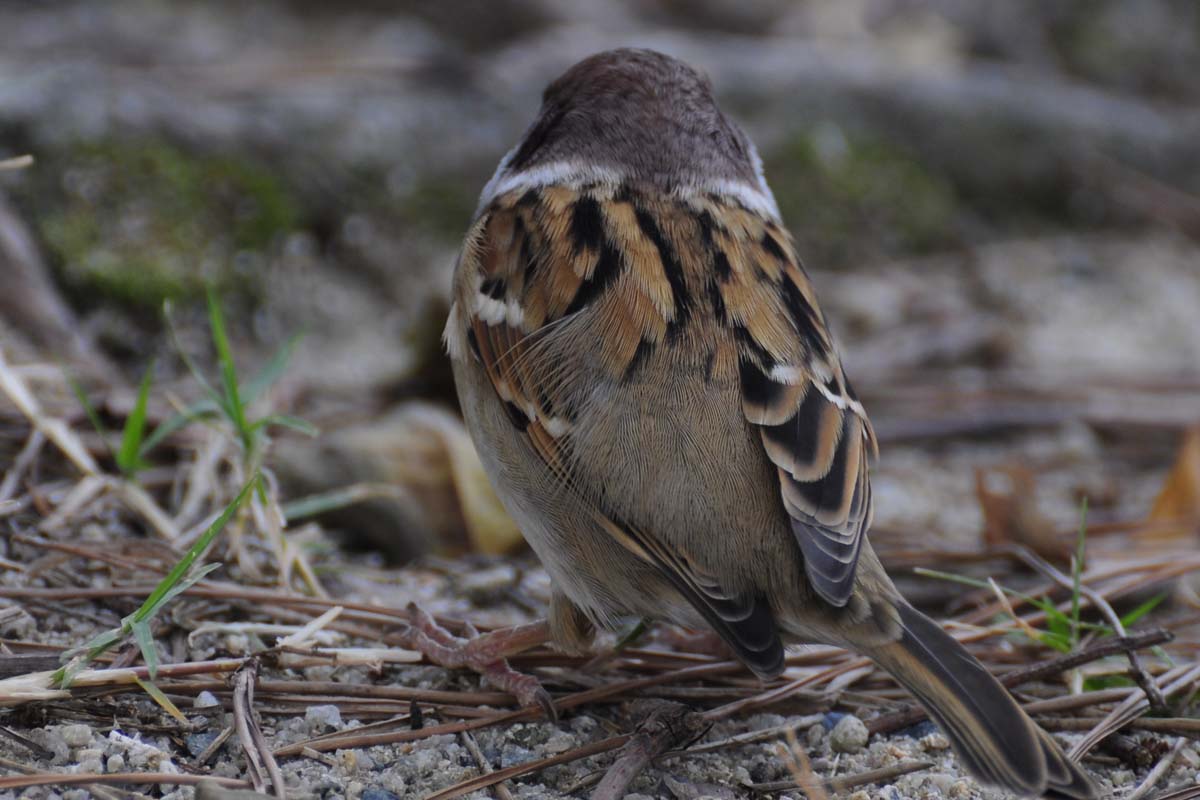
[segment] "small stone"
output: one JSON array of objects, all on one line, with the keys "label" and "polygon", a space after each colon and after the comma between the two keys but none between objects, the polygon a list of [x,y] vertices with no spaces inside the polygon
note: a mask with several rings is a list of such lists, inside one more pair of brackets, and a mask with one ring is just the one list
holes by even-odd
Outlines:
[{"label": "small stone", "polygon": [[918,740],[924,737],[932,734],[939,733],[939,730],[935,724],[928,720],[924,720],[916,724],[900,730],[897,735],[908,736]]},{"label": "small stone", "polygon": [[106,772],[111,773],[121,772],[125,770],[126,766],[124,757],[119,754],[115,754],[108,757],[106,764]]},{"label": "small stone", "polygon": [[325,704],[309,706],[305,714],[305,720],[310,729],[339,729],[342,725],[342,720],[340,710],[337,705]]},{"label": "small stone", "polygon": [[830,733],[830,744],[834,752],[851,753],[860,751],[868,743],[869,735],[867,727],[858,717],[851,715],[846,715],[836,724]]},{"label": "small stone", "polygon": [[1122,786],[1130,784],[1134,778],[1133,773],[1129,770],[1122,769],[1120,770],[1115,770],[1110,774],[1109,778],[1113,786]]},{"label": "small stone", "polygon": [[971,782],[960,778],[951,785],[948,792],[948,796],[954,800],[966,800],[972,796],[972,786]]},{"label": "small stone", "polygon": [[400,800],[397,796],[390,791],[376,787],[372,787],[363,791],[361,795],[361,800]]},{"label": "small stone", "polygon": [[948,749],[950,745],[947,738],[942,733],[934,733],[921,737],[919,741],[920,745],[925,749],[938,751]]},{"label": "small stone", "polygon": [[839,722],[848,715],[843,712],[830,711],[825,714],[821,723],[824,727],[826,731],[832,731],[837,724]]},{"label": "small stone", "polygon": [[871,796],[864,790],[858,790],[853,793],[849,796],[848,800],[871,800]]},{"label": "small stone", "polygon": [[549,754],[556,754],[566,752],[575,746],[576,738],[566,733],[560,732],[550,736],[543,746],[543,750]]},{"label": "small stone", "polygon": [[77,771],[83,773],[99,773],[102,771],[103,757],[103,751],[93,748],[85,748],[79,750],[76,755],[77,763]]},{"label": "small stone", "polygon": [[66,744],[71,747],[84,747],[91,744],[93,736],[92,728],[88,725],[84,724],[70,724],[62,727],[60,732],[63,739]]},{"label": "small stone", "polygon": [[220,733],[213,731],[206,731],[187,735],[185,742],[186,747],[189,753],[193,757],[199,757],[218,737]]},{"label": "small stone", "polygon": [[807,742],[810,749],[818,749],[826,738],[827,731],[822,723],[816,723],[809,727],[806,733]]},{"label": "small stone", "polygon": [[206,708],[220,706],[220,700],[210,691],[204,690],[195,697],[193,704],[193,708]]}]

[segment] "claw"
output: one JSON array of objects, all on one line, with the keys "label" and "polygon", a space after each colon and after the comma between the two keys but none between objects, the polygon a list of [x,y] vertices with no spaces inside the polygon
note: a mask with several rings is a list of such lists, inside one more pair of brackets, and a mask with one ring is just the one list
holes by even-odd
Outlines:
[{"label": "claw", "polygon": [[558,717],[552,698],[535,677],[518,672],[509,665],[505,656],[537,645],[546,639],[547,631],[545,624],[527,625],[480,634],[469,623],[465,626],[470,638],[457,637],[449,632],[415,604],[410,603],[407,609],[410,617],[409,645],[423,654],[432,662],[448,668],[469,668],[481,675],[484,681],[498,689],[514,696],[522,707],[540,707],[550,721],[557,721]]}]

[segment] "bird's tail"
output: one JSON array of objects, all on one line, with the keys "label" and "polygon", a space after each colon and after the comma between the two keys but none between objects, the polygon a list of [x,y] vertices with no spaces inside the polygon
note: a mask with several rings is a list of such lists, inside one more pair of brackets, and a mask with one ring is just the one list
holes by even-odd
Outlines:
[{"label": "bird's tail", "polygon": [[1021,797],[1040,796],[1077,799],[1098,797],[1095,785],[1079,767],[1067,759],[1056,743],[1025,714],[1002,685],[950,635],[922,613],[904,603],[896,603],[903,634],[895,642],[870,648],[872,658],[915,696],[944,731],[961,760],[979,779],[1005,788]]}]

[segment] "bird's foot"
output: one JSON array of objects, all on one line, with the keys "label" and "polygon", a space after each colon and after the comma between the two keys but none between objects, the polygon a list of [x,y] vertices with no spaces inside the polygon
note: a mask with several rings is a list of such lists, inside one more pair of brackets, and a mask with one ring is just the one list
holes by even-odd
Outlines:
[{"label": "bird's foot", "polygon": [[468,624],[469,637],[460,637],[451,633],[415,604],[409,604],[408,609],[410,621],[409,646],[418,651],[435,664],[452,669],[464,668],[474,670],[488,684],[499,690],[513,695],[523,707],[540,707],[549,719],[557,721],[557,713],[550,696],[537,678],[517,671],[508,664],[507,657],[526,651],[549,640],[549,631],[545,621],[500,629],[483,634],[478,633]]}]

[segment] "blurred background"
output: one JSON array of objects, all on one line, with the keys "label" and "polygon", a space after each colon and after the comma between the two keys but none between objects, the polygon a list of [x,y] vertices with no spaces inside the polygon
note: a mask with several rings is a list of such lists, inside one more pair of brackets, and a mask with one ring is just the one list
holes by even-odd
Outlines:
[{"label": "blurred background", "polygon": [[[251,373],[295,334],[304,334],[272,401],[322,428],[320,438],[284,437],[272,465],[293,496],[356,485],[359,499],[324,520],[400,562],[431,551],[504,551],[520,545],[490,496],[458,419],[448,366],[439,341],[455,254],[483,184],[535,114],[543,87],[573,62],[610,46],[646,46],[681,57],[710,75],[722,105],[758,142],[767,174],[881,437],[875,542],[896,565],[917,549],[969,550],[1014,539],[1053,548],[1069,537],[1085,495],[1099,533],[1150,514],[1188,429],[1200,419],[1200,9],[1193,0],[1010,0],[999,4],[952,0],[698,0],[473,0],[466,2],[201,2],[154,0],[0,3],[0,159],[32,154],[33,166],[0,171],[0,348],[12,363],[68,363],[114,417],[128,410],[139,376],[152,367],[157,386],[184,386],[179,347],[211,363],[204,305],[205,286],[218,288],[240,363]],[[169,301],[174,337],[163,319]]]}]

